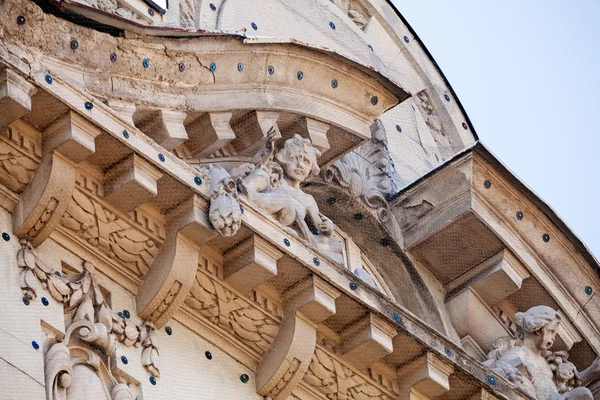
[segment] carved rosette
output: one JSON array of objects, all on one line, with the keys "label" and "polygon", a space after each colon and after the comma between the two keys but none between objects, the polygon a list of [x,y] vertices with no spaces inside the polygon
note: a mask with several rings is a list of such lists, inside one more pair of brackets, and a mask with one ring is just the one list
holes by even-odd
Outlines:
[{"label": "carved rosette", "polygon": [[[70,322],[67,332],[71,332],[77,327],[78,336],[80,340],[91,344],[100,349],[106,356],[114,355],[116,343],[120,342],[126,346],[142,347],[142,364],[151,375],[159,377],[160,373],[158,365],[158,350],[153,322],[145,321],[139,325],[135,325],[131,321],[120,316],[109,307],[97,281],[95,277],[95,267],[89,262],[83,262],[83,272],[75,276],[69,277],[63,277],[59,272],[55,271],[36,256],[31,249],[31,243],[23,239],[20,242],[22,247],[17,254],[18,265],[22,270],[20,274],[20,285],[25,297],[31,300],[36,298],[40,288],[47,290],[56,301],[63,304],[70,315]],[[57,348],[47,355],[47,369],[54,371],[55,375],[68,372],[68,368],[64,366],[65,360],[63,355],[64,347],[69,345],[68,336],[61,342],[52,346]]]}]

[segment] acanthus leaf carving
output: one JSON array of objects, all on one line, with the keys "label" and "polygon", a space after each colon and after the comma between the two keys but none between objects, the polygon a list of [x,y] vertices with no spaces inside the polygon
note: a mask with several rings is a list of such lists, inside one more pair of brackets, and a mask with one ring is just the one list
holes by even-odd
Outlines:
[{"label": "acanthus leaf carving", "polygon": [[378,387],[367,378],[354,371],[340,362],[321,347],[317,346],[309,367],[304,377],[304,381],[317,390],[326,395],[328,399],[368,400],[368,399],[391,400],[395,398]]},{"label": "acanthus leaf carving", "polygon": [[76,188],[73,192],[73,197],[66,210],[61,220],[62,225],[92,246],[97,247],[110,257],[119,261],[135,272],[138,276],[143,276],[148,270],[158,251],[159,243],[148,235],[137,229],[129,222],[123,219],[96,200],[85,195],[80,189]]},{"label": "acanthus leaf carving", "polygon": [[384,126],[379,119],[371,128],[372,138],[357,149],[338,160],[325,170],[321,177],[327,182],[334,182],[346,189],[351,197],[358,198],[373,212],[380,222],[385,223],[394,218],[390,211],[389,198],[400,190],[402,182],[395,170],[387,145],[387,138]]},{"label": "acanthus leaf carving", "polygon": [[185,302],[189,307],[199,312],[200,315],[230,334],[243,343],[258,354],[263,354],[272,342],[278,331],[279,322],[269,316],[206,273],[199,269],[196,274],[196,280]]},{"label": "acanthus leaf carving", "polygon": [[[66,277],[54,270],[35,255],[30,242],[21,238],[21,248],[17,254],[17,263],[22,270],[20,274],[21,288],[25,296],[30,300],[36,299],[39,286],[48,291],[55,300],[63,305],[71,317],[67,332],[77,331],[79,340],[92,344],[108,356],[114,355],[117,341],[127,346],[142,347],[142,364],[151,375],[159,378],[158,353],[154,324],[147,320],[138,326],[115,313],[109,306],[95,277],[95,267],[90,262],[84,261],[82,273],[72,276]],[[52,364],[51,370],[54,375],[69,371],[64,365],[64,358],[61,353],[68,344],[68,334],[65,339],[53,345],[58,347],[52,352],[48,351],[47,364]],[[57,380],[51,379],[52,385],[57,385]]]},{"label": "acanthus leaf carving", "polygon": [[31,180],[38,165],[38,162],[28,156],[23,154],[16,150],[10,145],[0,139],[0,182],[2,183],[10,189],[18,193],[22,191]]}]

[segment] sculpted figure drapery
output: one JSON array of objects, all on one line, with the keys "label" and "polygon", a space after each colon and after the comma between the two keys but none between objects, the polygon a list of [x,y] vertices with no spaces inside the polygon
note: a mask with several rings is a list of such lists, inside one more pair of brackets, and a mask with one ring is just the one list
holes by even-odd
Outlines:
[{"label": "sculpted figure drapery", "polygon": [[568,354],[562,351],[558,352],[550,351],[555,339],[562,317],[560,313],[547,306],[536,306],[523,313],[517,313],[514,318],[519,332],[519,339],[502,338],[497,341],[485,364],[491,367],[498,374],[505,377],[538,400],[551,400],[572,399],[576,400],[593,399],[592,393],[585,386],[600,377],[600,358],[596,359],[591,366],[582,372],[578,372],[576,368],[568,359]]},{"label": "sculpted figure drapery", "polygon": [[331,220],[319,212],[318,206],[314,198],[302,190],[300,186],[309,177],[318,175],[320,170],[316,159],[321,155],[320,151],[313,147],[310,140],[297,135],[285,141],[281,149],[273,157],[274,151],[275,130],[272,128],[268,133],[265,146],[256,154],[251,163],[244,164],[232,170],[231,175],[238,183],[238,189],[249,201],[265,211],[288,229],[290,233],[304,240],[338,262],[342,262],[342,249],[340,240],[334,236],[334,226]]}]

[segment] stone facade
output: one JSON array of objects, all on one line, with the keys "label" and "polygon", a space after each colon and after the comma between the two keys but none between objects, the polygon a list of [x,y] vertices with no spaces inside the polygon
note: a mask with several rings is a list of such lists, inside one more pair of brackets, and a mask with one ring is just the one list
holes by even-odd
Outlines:
[{"label": "stone facade", "polygon": [[0,4],[0,295],[0,399],[272,399],[535,399],[539,400],[592,399],[600,386],[600,312],[598,262],[558,217],[479,142],[452,89],[409,26],[387,2],[376,0],[163,1],[3,0]]}]

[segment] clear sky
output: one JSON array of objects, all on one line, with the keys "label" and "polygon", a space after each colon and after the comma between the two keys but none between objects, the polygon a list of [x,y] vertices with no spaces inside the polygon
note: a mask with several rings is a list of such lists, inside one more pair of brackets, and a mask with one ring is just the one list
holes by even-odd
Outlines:
[{"label": "clear sky", "polygon": [[600,0],[509,0],[505,1],[479,0],[393,0],[398,9],[412,26],[444,72],[468,114],[482,142],[511,170],[553,208],[588,247],[596,257],[600,258]]}]

